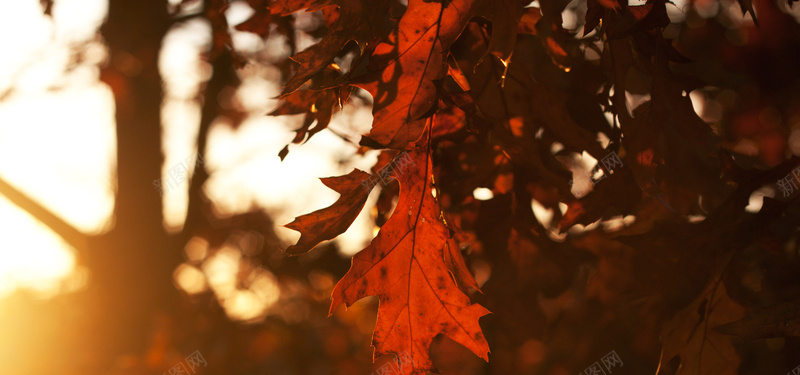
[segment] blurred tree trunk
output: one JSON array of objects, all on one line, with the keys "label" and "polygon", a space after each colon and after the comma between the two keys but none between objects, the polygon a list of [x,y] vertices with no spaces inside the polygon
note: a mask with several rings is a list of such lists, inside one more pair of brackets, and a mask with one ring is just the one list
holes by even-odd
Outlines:
[{"label": "blurred tree trunk", "polygon": [[182,259],[176,243],[163,229],[161,196],[153,181],[160,181],[162,160],[160,109],[163,95],[158,68],[158,58],[162,40],[170,24],[165,1],[159,0],[144,0],[138,1],[110,0],[107,20],[101,31],[109,47],[110,63],[103,72],[103,80],[112,88],[115,97],[116,113],[118,189],[116,199],[114,227],[107,234],[91,240],[87,264],[92,274],[88,293],[98,316],[91,324],[94,328],[91,332],[102,370],[107,369],[124,354],[140,355],[148,346],[153,333],[154,321],[160,312],[170,310],[176,301],[176,291],[172,284],[171,273]]},{"label": "blurred tree trunk", "polygon": [[[144,0],[140,1],[110,0],[107,20],[101,31],[109,49],[109,62],[100,76],[114,93],[117,142],[117,189],[113,227],[107,234],[87,237],[10,185],[0,179],[0,192],[45,224],[78,250],[79,260],[90,272],[89,288],[81,293],[59,297],[36,306],[36,321],[61,321],[58,326],[38,329],[23,341],[18,341],[20,352],[33,352],[34,342],[47,341],[45,347],[62,354],[45,363],[32,364],[28,361],[20,367],[40,373],[64,372],[87,374],[141,373],[169,365],[162,356],[166,349],[181,345],[171,337],[164,337],[164,319],[172,319],[181,314],[177,311],[180,297],[172,281],[172,273],[182,260],[182,245],[209,224],[208,201],[201,189],[209,174],[204,168],[196,168],[189,187],[189,205],[183,232],[179,235],[169,235],[164,231],[161,192],[153,182],[160,180],[163,161],[161,138],[161,107],[164,95],[158,68],[158,59],[163,39],[172,23],[164,0]],[[238,84],[231,54],[221,53],[211,61],[213,73],[203,90],[205,95],[197,141],[198,152],[205,150],[209,126],[221,111],[217,98],[226,86]],[[202,342],[192,342],[192,347],[179,349],[203,349]],[[23,306],[19,311],[34,310]]]}]

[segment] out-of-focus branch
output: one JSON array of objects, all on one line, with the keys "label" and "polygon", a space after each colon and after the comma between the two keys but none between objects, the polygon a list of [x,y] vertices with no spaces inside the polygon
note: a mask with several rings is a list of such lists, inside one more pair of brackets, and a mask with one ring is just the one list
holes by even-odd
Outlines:
[{"label": "out-of-focus branch", "polygon": [[87,246],[86,235],[81,232],[47,209],[27,195],[0,177],[0,193],[13,203],[28,213],[53,231],[79,252],[84,252]]}]

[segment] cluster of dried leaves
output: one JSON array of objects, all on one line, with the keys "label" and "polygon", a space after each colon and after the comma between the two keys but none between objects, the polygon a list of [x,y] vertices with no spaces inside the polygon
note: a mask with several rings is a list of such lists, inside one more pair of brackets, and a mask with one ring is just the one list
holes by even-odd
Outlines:
[{"label": "cluster of dried leaves", "polygon": [[[651,0],[637,7],[613,0],[586,0],[583,28],[567,31],[562,16],[569,0],[247,0],[255,14],[236,28],[266,37],[279,32],[291,47],[292,61],[280,65],[287,78],[276,115],[306,114],[293,143],[301,143],[327,127],[334,113],[364,89],[372,98],[373,124],[360,146],[384,151],[371,174],[360,170],[321,181],[342,196],[330,207],[299,217],[287,226],[300,232],[302,238],[286,252],[300,255],[344,232],[363,208],[378,176],[390,176],[400,183],[381,186],[377,219],[381,232],[353,260],[349,271],[334,287],[330,312],[368,296],[377,296],[380,302],[373,342],[375,359],[391,353],[411,356],[410,375],[436,369],[429,350],[438,335],[446,336],[493,364],[494,373],[560,374],[579,370],[615,348],[631,373],[684,374],[731,374],[766,368],[786,372],[799,343],[756,339],[799,336],[800,258],[797,249],[797,192],[783,196],[775,191],[775,183],[800,165],[800,158],[787,159],[787,136],[800,111],[796,66],[800,32],[783,3],[761,2],[757,8],[764,31],[731,19],[729,2],[720,2],[727,11],[706,19],[690,7],[685,10],[686,21],[671,22],[666,0]],[[321,39],[294,55],[297,12],[315,12],[320,27],[305,32]],[[722,108],[722,115],[710,120],[699,117],[688,94],[694,91]],[[591,169],[593,191],[576,198],[572,181]],[[756,213],[746,211],[753,192],[765,188],[773,191]],[[617,154],[624,166],[611,170],[596,161]],[[741,11],[756,19],[752,1],[738,0]],[[491,200],[475,200],[474,189],[492,189]],[[783,61],[754,61],[754,56],[775,57],[795,50]],[[523,360],[507,355],[489,356],[490,347],[496,353],[524,353]],[[743,149],[742,142],[756,143],[760,153]],[[775,111],[779,120],[767,119]]]}]

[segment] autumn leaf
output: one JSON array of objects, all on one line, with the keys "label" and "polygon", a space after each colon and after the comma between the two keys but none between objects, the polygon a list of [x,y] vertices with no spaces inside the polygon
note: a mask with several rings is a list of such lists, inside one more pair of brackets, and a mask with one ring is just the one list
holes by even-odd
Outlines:
[{"label": "autumn leaf", "polygon": [[[474,93],[476,105],[480,108],[482,115],[496,123],[498,127],[511,123],[510,119],[520,118],[523,124],[523,138],[533,138],[534,132],[533,125],[541,126],[553,133],[556,139],[570,150],[585,150],[599,160],[608,153],[593,139],[592,133],[583,127],[570,114],[567,105],[568,96],[557,89],[538,81],[530,72],[537,68],[536,62],[539,56],[535,55],[537,44],[543,43],[536,39],[519,37],[515,53],[516,59],[509,65],[504,86],[493,84],[501,80],[501,72],[497,73],[487,64],[461,67],[466,71],[473,71],[471,86],[485,88]],[[526,140],[525,145],[532,148],[535,143]]]},{"label": "autumn leaf", "polygon": [[397,28],[386,41],[378,45],[370,57],[368,65],[354,68],[361,74],[353,76],[350,83],[368,91],[374,98],[372,131],[362,139],[362,145],[378,148],[384,147],[402,149],[419,138],[426,123],[425,119],[436,107],[438,100],[436,81],[444,78],[448,71],[446,59],[449,47],[458,37],[473,14],[476,0],[457,0],[445,2],[410,0],[406,11],[401,18]]},{"label": "autumn leaf", "polygon": [[462,110],[452,103],[445,103],[444,101],[440,101],[437,114],[433,120],[434,125],[431,136],[435,139],[456,133],[457,132],[464,128],[466,121],[466,114]]},{"label": "autumn leaf", "polygon": [[332,239],[347,230],[363,208],[371,189],[365,189],[362,183],[371,177],[369,173],[355,169],[347,175],[320,179],[325,185],[341,194],[341,196],[333,205],[299,217],[285,226],[301,232],[301,237],[296,244],[289,247],[285,253],[296,255],[307,252],[322,241]]},{"label": "autumn leaf", "polygon": [[445,246],[444,257],[447,268],[453,275],[460,288],[465,292],[480,291],[480,289],[475,280],[472,276],[465,263],[462,255],[454,236],[450,238]]},{"label": "autumn leaf", "polygon": [[[291,143],[299,144],[306,142],[317,133],[327,128],[335,112],[340,109],[348,101],[352,88],[345,85],[321,89],[310,88],[297,91],[283,97],[282,103],[268,115],[272,116],[305,114],[303,122],[299,128],[295,130],[296,134]],[[312,80],[312,87],[316,80],[325,81],[341,76],[341,72],[337,69],[327,67]],[[288,144],[279,154],[282,161],[288,153]]]},{"label": "autumn leaf", "polygon": [[585,23],[584,25],[583,32],[584,36],[588,34],[596,28],[600,23],[607,11],[607,9],[604,5],[604,2],[599,0],[587,0],[587,11],[584,18]]},{"label": "autumn leaf", "polygon": [[666,8],[666,0],[648,0],[645,5],[633,6],[624,6],[620,12],[606,12],[606,16],[613,14],[613,17],[604,18],[608,23],[607,33],[609,37],[614,39],[624,37],[637,32],[641,32],[664,27],[670,23]]},{"label": "autumn leaf", "polygon": [[[750,13],[755,24],[758,26],[759,24],[758,20],[756,16],[756,13],[754,9],[753,0],[738,0],[739,5],[742,12],[744,14]],[[788,0],[788,3],[791,7],[792,2],[797,0]]]},{"label": "autumn leaf", "polygon": [[[492,350],[542,360],[515,367],[503,360],[490,364],[492,372],[529,373],[541,362],[555,371],[591,359],[565,356],[571,345],[606,351],[606,339],[578,340],[558,330],[566,322],[593,325],[588,311],[603,310],[603,333],[639,317],[650,327],[617,337],[620,352],[633,346],[651,359],[660,358],[659,375],[735,374],[741,360],[736,350],[753,348],[739,339],[797,334],[797,316],[790,309],[757,312],[742,320],[744,308],[730,298],[745,293],[786,296],[786,288],[773,280],[790,280],[787,276],[759,279],[754,269],[786,259],[796,238],[794,197],[777,203],[775,198],[762,198],[759,213],[752,215],[756,189],[772,189],[796,175],[788,164],[763,175],[757,172],[780,163],[780,157],[765,158],[759,138],[774,146],[770,155],[788,155],[789,142],[771,135],[792,118],[785,104],[776,104],[765,88],[770,87],[745,60],[735,70],[750,82],[720,79],[691,65],[707,60],[726,63],[765,48],[768,35],[736,21],[738,35],[760,35],[742,40],[715,31],[719,22],[728,22],[724,13],[706,19],[701,27],[670,27],[666,0],[652,0],[633,6],[618,0],[545,1],[526,8],[527,0],[271,0],[269,13],[291,20],[302,9],[322,11],[325,23],[307,34],[320,40],[293,58],[298,64],[282,94],[283,103],[274,114],[306,114],[294,142],[301,142],[325,128],[344,91],[359,87],[373,96],[372,130],[360,140],[363,148],[385,149],[371,175],[361,171],[323,181],[342,195],[333,206],[299,218],[289,226],[301,231],[301,239],[289,252],[299,254],[345,231],[364,203],[374,178],[398,180],[382,187],[375,222],[381,229],[370,245],[352,259],[351,268],[334,289],[329,313],[371,295],[381,301],[372,342],[375,358],[395,355],[410,362],[398,372],[420,374],[434,368],[455,374],[442,359],[433,338],[442,333],[486,360],[489,348],[478,323],[490,307],[500,321]],[[569,183],[580,167],[592,176],[592,191],[576,200]],[[583,38],[562,25],[575,6],[587,8]],[[593,302],[645,302],[649,306],[641,316]],[[723,284],[708,277],[726,254],[736,258]],[[600,160],[614,152],[623,163],[613,170],[589,165],[587,155]],[[734,174],[720,164],[742,163],[745,159],[764,160]],[[739,111],[754,114],[740,130],[729,124]],[[481,272],[480,282],[486,293],[469,297],[479,287],[469,271]],[[726,46],[703,52],[706,41],[716,38]],[[724,148],[737,150],[736,158],[718,160]],[[428,130],[428,152],[418,148],[424,131]],[[400,160],[413,160],[413,167],[396,168]],[[575,295],[585,299],[553,308]],[[459,249],[468,247],[470,268]],[[769,123],[772,129],[762,135],[757,129]],[[751,12],[751,0],[737,0]],[[608,261],[624,252],[624,262]],[[577,224],[588,225],[581,231],[568,229]],[[697,93],[705,97],[698,106]]]},{"label": "autumn leaf", "polygon": [[[670,69],[667,57],[667,41],[659,37],[655,42],[651,60],[635,54],[630,45],[630,38],[611,40],[605,54],[614,61],[614,92],[612,98],[621,126],[626,128],[625,138],[621,142],[629,156],[631,169],[638,184],[644,192],[660,200],[673,211],[685,213],[690,211],[700,195],[712,196],[720,194],[723,182],[717,177],[720,172],[720,164],[715,151],[718,147],[719,139],[709,126],[698,116],[688,95],[684,95],[681,83]],[[648,92],[652,97],[633,109],[627,101],[625,92],[637,93]],[[643,73],[642,69],[650,70],[651,76]]]},{"label": "autumn leaf", "polygon": [[[485,8],[480,12],[483,16],[486,13],[492,22],[492,34],[490,39],[488,52],[500,60],[504,66],[508,65],[516,43],[516,37],[521,18],[526,13],[525,5],[531,1],[519,0],[500,0],[498,1],[487,1],[483,3]],[[534,8],[532,10],[538,14],[538,9]]]},{"label": "autumn leaf", "polygon": [[717,331],[715,328],[738,319],[744,315],[744,309],[729,297],[723,282],[712,281],[704,291],[687,307],[676,314],[662,329],[663,350],[657,375],[721,375],[736,374],[740,363],[740,358],[733,344],[732,337]]},{"label": "autumn leaf", "polygon": [[303,90],[295,92],[291,95],[284,97],[282,103],[268,115],[275,116],[301,114],[311,112],[315,112],[312,108],[315,104],[316,100],[320,93],[312,90]]},{"label": "autumn leaf", "polygon": [[356,42],[363,52],[366,47],[367,43],[379,40],[389,32],[391,24],[387,18],[390,3],[386,0],[320,0],[313,4],[315,10],[330,6],[339,6],[339,16],[333,23],[328,34],[319,42],[295,55],[291,59],[300,64],[296,73],[285,85],[282,95],[287,95],[298,89],[315,74],[331,64],[333,60],[350,40]]},{"label": "autumn leaf", "polygon": [[236,30],[254,33],[264,38],[269,36],[272,15],[268,6],[268,0],[248,0],[248,4],[253,8],[254,12],[247,20],[235,26]]},{"label": "autumn leaf", "polygon": [[348,306],[367,296],[377,296],[380,302],[377,322],[373,337],[374,359],[392,353],[411,357],[411,368],[405,369],[407,374],[422,374],[434,368],[428,353],[432,340],[439,334],[444,334],[472,351],[484,360],[488,360],[488,345],[478,323],[479,318],[489,313],[484,307],[470,303],[469,298],[458,286],[475,286],[474,281],[464,265],[460,253],[455,251],[448,227],[443,221],[438,202],[432,193],[434,187],[431,160],[425,150],[416,149],[395,159],[409,158],[412,168],[395,167],[391,175],[400,182],[400,197],[394,212],[369,246],[353,257],[351,268],[333,290],[330,314],[343,302]]},{"label": "autumn leaf", "polygon": [[[295,137],[291,143],[299,144],[309,140],[315,134],[327,128],[335,110],[342,100],[342,98],[346,99],[349,93],[346,89],[340,90],[329,89],[329,90],[316,91],[308,90],[298,91],[285,98],[284,102],[269,114],[275,116],[290,114],[298,114],[305,113],[304,119],[302,125],[296,131]],[[288,144],[281,153],[281,159],[282,161],[288,152]]]},{"label": "autumn leaf", "polygon": [[271,0],[270,8],[272,14],[278,14],[284,16],[306,9],[310,11],[314,11],[313,5],[321,0]]},{"label": "autumn leaf", "polygon": [[[632,213],[635,206],[641,199],[641,191],[636,185],[630,169],[623,167],[614,169],[613,175],[607,175],[595,183],[593,190],[578,200],[568,203],[567,210],[559,224],[559,231],[563,232],[576,224],[588,225],[603,218],[608,218],[617,215],[627,215]],[[598,163],[598,170],[602,163]]]},{"label": "autumn leaf", "polygon": [[761,308],[734,322],[719,327],[719,331],[727,334],[739,336],[748,339],[760,339],[764,338],[789,336],[800,337],[800,301],[792,301],[778,305]]},{"label": "autumn leaf", "polygon": [[536,25],[542,17],[540,9],[531,7],[533,8],[525,8],[518,24],[517,29],[517,34],[521,33],[530,34],[534,35],[537,34]]}]

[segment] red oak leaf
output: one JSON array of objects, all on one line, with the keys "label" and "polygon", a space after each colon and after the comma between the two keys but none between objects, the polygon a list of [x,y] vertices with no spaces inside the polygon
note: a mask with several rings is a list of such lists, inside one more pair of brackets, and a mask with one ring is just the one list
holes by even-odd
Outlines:
[{"label": "red oak leaf", "polygon": [[235,26],[236,30],[254,33],[264,38],[268,37],[272,20],[270,9],[269,9],[267,0],[249,0],[248,3],[250,7],[254,9],[254,13],[245,21]]},{"label": "red oak leaf", "polygon": [[358,300],[371,295],[378,296],[380,302],[377,322],[373,337],[374,358],[392,353],[410,359],[411,365],[403,368],[405,374],[422,374],[433,368],[428,349],[435,336],[443,334],[465,346],[483,359],[488,360],[488,345],[478,323],[479,318],[489,313],[484,307],[470,303],[469,297],[458,287],[477,285],[466,270],[463,259],[450,240],[450,231],[443,220],[437,199],[432,195],[433,181],[431,161],[426,151],[417,149],[395,159],[406,163],[395,162],[391,175],[400,182],[400,197],[394,212],[369,246],[354,256],[350,270],[337,284],[332,293],[331,315],[342,302],[349,306]]},{"label": "red oak leaf", "polygon": [[489,14],[492,16],[486,16],[492,20],[492,33],[489,45],[489,52],[500,60],[507,66],[513,52],[516,42],[517,33],[522,18],[525,13],[534,13],[534,17],[539,16],[539,10],[535,9],[526,11],[524,6],[530,1],[510,0],[503,0],[501,1],[488,1],[484,3],[485,8],[481,12],[481,14]]},{"label": "red oak leaf", "polygon": [[339,54],[348,42],[355,41],[363,51],[367,43],[378,40],[388,33],[391,25],[387,19],[389,4],[387,0],[320,0],[313,4],[315,10],[330,6],[339,6],[339,14],[335,21],[330,25],[330,31],[322,40],[292,57],[294,61],[300,64],[295,75],[285,84],[282,95],[288,95],[299,88],[314,75],[332,63],[334,58]]},{"label": "red oak leaf", "polygon": [[368,91],[374,97],[374,118],[371,132],[362,141],[363,145],[379,148],[384,147],[404,149],[421,136],[426,122],[425,117],[429,116],[438,103],[436,81],[445,77],[448,71],[446,59],[449,47],[461,33],[477,8],[475,0],[455,0],[444,3],[422,0],[410,0],[406,11],[400,20],[397,28],[387,41],[378,45],[370,58],[368,65],[354,68],[365,72],[353,78],[351,83]]},{"label": "red oak leaf", "polygon": [[270,7],[272,14],[278,14],[284,16],[297,12],[304,9],[311,11],[318,10],[313,6],[320,0],[272,0]]},{"label": "red oak leaf", "polygon": [[369,174],[357,169],[355,169],[347,175],[320,179],[325,185],[341,194],[341,196],[333,205],[299,217],[287,225],[287,227],[301,232],[301,237],[296,244],[289,247],[285,253],[296,255],[307,252],[321,242],[332,239],[347,230],[363,208],[371,189],[363,187],[362,183],[370,178]]}]

